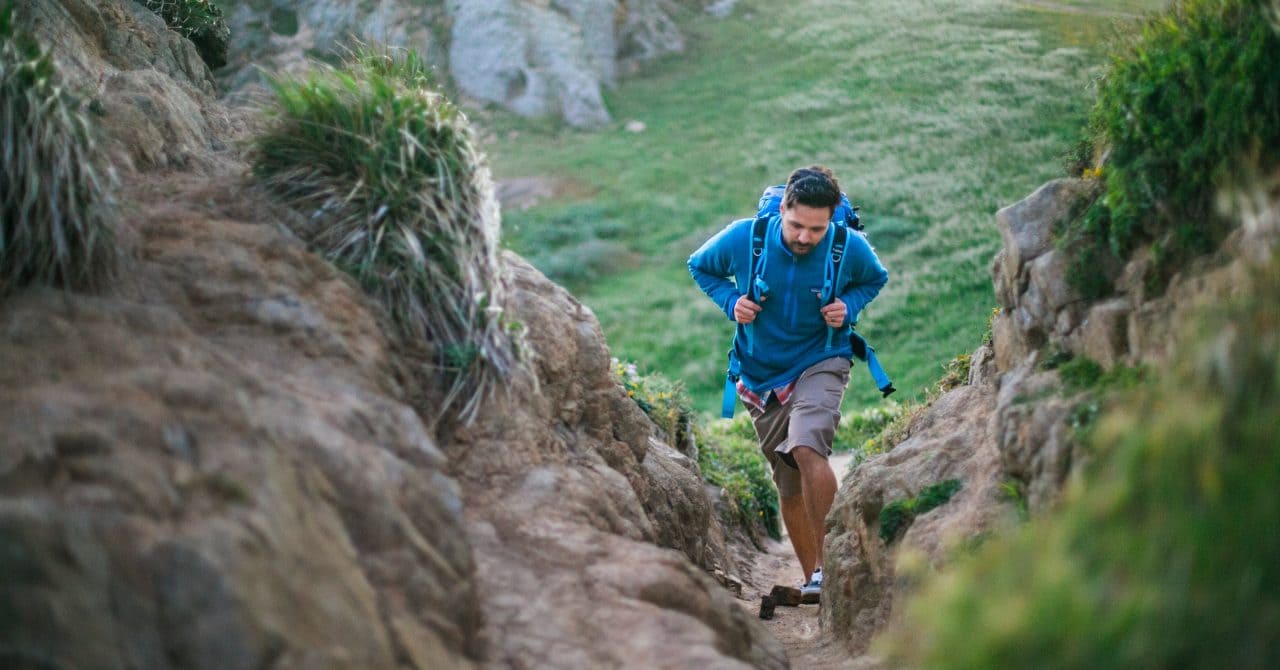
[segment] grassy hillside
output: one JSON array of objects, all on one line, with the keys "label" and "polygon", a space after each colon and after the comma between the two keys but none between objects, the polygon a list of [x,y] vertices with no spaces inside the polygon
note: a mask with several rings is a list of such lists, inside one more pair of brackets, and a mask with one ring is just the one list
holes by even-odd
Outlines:
[{"label": "grassy hillside", "polygon": [[[1094,64],[1101,64],[1100,43],[1117,19],[1162,4],[1156,0],[1037,2],[910,0],[893,3],[806,0],[781,7],[761,0],[743,0],[727,20],[694,13],[681,18],[689,38],[687,51],[629,78],[607,98],[618,125],[592,134],[494,112],[481,115],[493,138],[487,147],[499,177],[542,176],[560,180],[562,195],[525,211],[505,212],[506,243],[567,285],[599,315],[614,354],[686,382],[698,408],[716,407],[732,326],[696,288],[685,270],[685,259],[703,240],[734,218],[750,215],[761,187],[781,180],[794,167],[818,161],[832,166],[855,202],[861,202],[871,239],[891,273],[890,285],[864,315],[861,326],[905,394],[918,394],[954,355],[976,347],[994,302],[986,266],[999,244],[992,214],[1061,172],[1061,159],[1084,125]],[[861,405],[879,398],[868,377],[856,370],[847,401]],[[626,132],[624,122],[635,119],[647,124],[643,133]]]}]

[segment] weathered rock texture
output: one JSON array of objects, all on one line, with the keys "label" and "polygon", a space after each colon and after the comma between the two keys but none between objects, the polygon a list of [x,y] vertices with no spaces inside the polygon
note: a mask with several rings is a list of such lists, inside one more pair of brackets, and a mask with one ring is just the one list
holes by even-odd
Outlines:
[{"label": "weathered rock texture", "polygon": [[[907,438],[888,453],[870,460],[846,478],[828,520],[822,626],[856,653],[865,653],[874,634],[892,621],[893,605],[909,594],[922,572],[942,568],[951,553],[1016,516],[1016,503],[1035,515],[1051,507],[1084,456],[1075,439],[1071,420],[1089,394],[1065,389],[1057,371],[1044,364],[1049,357],[1084,356],[1109,369],[1117,365],[1163,365],[1171,358],[1179,326],[1189,312],[1228,295],[1247,273],[1252,259],[1266,256],[1280,237],[1271,215],[1259,215],[1231,237],[1213,257],[1202,259],[1174,278],[1162,296],[1148,296],[1141,279],[1147,258],[1141,253],[1120,272],[1112,297],[1086,302],[1067,282],[1067,251],[1056,247],[1054,232],[1067,218],[1079,214],[1097,192],[1093,182],[1066,179],[1050,182],[1023,201],[1001,210],[996,217],[1004,244],[991,265],[999,312],[993,322],[993,340],[972,354],[969,383],[944,394],[912,421]],[[915,496],[928,484],[958,477],[965,487],[948,503],[917,518],[902,538],[888,545],[879,537],[879,513],[888,503]]]},{"label": "weathered rock texture", "polygon": [[[438,433],[431,388],[421,387],[386,315],[349,278],[309,252],[288,227],[290,216],[240,180],[245,166],[195,143],[185,171],[125,175],[129,258],[120,281],[100,296],[25,289],[0,300],[0,636],[0,667],[166,668],[786,667],[783,651],[708,573],[735,571],[693,458],[655,439],[655,428],[614,381],[600,328],[589,311],[513,254],[502,259],[511,315],[529,326],[533,373],[485,408],[474,425]],[[80,25],[74,15],[132,17],[127,0],[49,2],[30,6],[24,17],[61,17],[69,31],[55,48],[60,62],[81,62],[83,81],[97,81],[93,68],[116,71],[100,54],[117,33]],[[185,80],[140,65],[132,79],[162,84],[130,91],[131,104],[143,110]],[[133,136],[108,128],[108,138],[133,157]],[[225,127],[208,125],[207,140],[237,145]],[[198,111],[209,113],[205,94],[188,80]]]},{"label": "weathered rock texture", "polygon": [[106,139],[106,152],[115,166],[125,171],[167,168],[205,169],[227,160],[230,153],[225,143],[217,138],[229,132],[232,125],[224,108],[210,100],[215,91],[212,75],[192,43],[167,28],[162,19],[139,3],[123,0],[92,2],[88,0],[34,0],[17,4],[17,24],[53,52],[55,62],[68,90],[94,105]]},{"label": "weathered rock texture", "polygon": [[228,3],[228,19],[232,29],[230,84],[234,89],[258,79],[257,67],[280,72],[300,65],[305,55],[341,53],[353,37],[364,42],[416,49],[441,71],[448,73],[461,92],[481,102],[498,104],[527,116],[559,115],[574,126],[595,126],[611,120],[600,90],[613,86],[620,72],[632,69],[640,62],[684,50],[683,37],[670,17],[675,4],[669,0],[566,0],[438,0],[424,3],[401,0],[315,0],[301,4],[279,0],[235,0]]}]

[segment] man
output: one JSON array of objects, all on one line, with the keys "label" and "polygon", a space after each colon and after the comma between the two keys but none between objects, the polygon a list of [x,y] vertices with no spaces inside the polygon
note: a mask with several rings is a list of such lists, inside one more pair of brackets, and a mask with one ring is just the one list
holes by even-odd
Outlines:
[{"label": "man", "polygon": [[[769,219],[760,255],[752,249],[753,218],[735,221],[705,243],[687,262],[697,285],[738,325],[732,353],[741,369],[736,392],[749,411],[764,455],[770,464],[779,493],[781,514],[804,575],[802,591],[807,594],[820,593],[824,522],[838,485],[828,461],[853,354],[848,335],[861,310],[877,295],[889,277],[863,235],[849,230],[842,264],[833,264],[831,250],[837,224],[830,221],[841,196],[839,184],[828,168],[813,166],[796,170],[789,176],[778,214]],[[748,290],[753,263],[758,263],[757,303]]]}]

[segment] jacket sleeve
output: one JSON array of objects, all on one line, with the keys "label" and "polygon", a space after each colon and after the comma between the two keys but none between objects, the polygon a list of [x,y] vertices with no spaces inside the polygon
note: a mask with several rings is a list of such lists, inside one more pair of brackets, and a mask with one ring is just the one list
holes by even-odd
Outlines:
[{"label": "jacket sleeve", "polygon": [[734,251],[738,247],[744,247],[749,243],[741,237],[742,220],[731,223],[705,243],[691,255],[688,261],[689,271],[697,284],[727,316],[730,320],[734,320],[733,309],[742,294],[730,277],[736,278],[737,268]]},{"label": "jacket sleeve", "polygon": [[888,272],[882,265],[870,245],[861,233],[850,234],[844,267],[849,268],[848,282],[839,296],[847,306],[846,326],[855,324],[860,313],[878,294],[888,281]]}]

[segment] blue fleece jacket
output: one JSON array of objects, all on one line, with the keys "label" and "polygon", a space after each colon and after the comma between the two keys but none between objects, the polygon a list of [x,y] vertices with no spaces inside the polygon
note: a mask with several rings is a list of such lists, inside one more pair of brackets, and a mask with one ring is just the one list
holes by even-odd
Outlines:
[{"label": "blue fleece jacket", "polygon": [[[833,282],[834,293],[847,307],[846,322],[830,340],[832,348],[828,349],[828,329],[819,309],[825,304],[822,294],[836,224],[831,225],[824,241],[805,256],[794,256],[783,242],[780,217],[776,215],[769,221],[766,236],[763,278],[770,289],[753,324],[754,346],[748,356],[745,325],[738,324],[733,349],[741,365],[742,380],[752,392],[762,394],[796,380],[806,368],[828,357],[853,357],[847,334],[860,313],[888,281],[888,274],[863,235],[850,230],[840,277]],[[746,287],[750,278],[752,218],[734,221],[708,241],[689,258],[688,267],[698,285],[732,321],[734,304],[747,292],[737,287]]]}]

